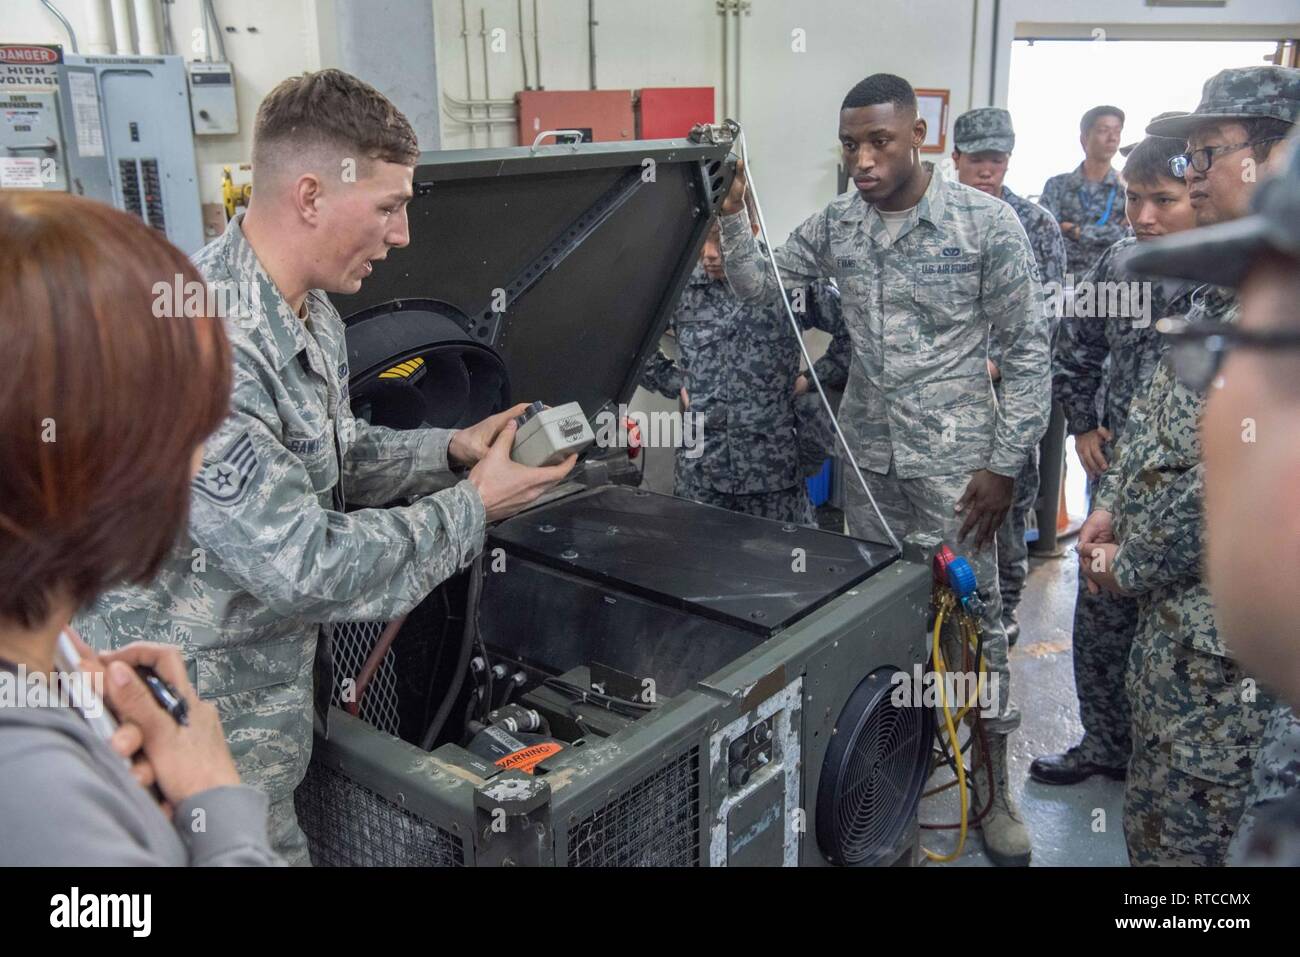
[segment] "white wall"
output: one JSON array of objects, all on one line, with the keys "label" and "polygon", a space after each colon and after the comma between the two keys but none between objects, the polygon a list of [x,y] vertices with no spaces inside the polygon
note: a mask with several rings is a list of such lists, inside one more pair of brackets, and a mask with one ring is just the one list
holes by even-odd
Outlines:
[{"label": "white wall", "polygon": [[[223,33],[227,55],[235,67],[240,130],[237,135],[197,137],[196,150],[203,202],[220,202],[221,166],[248,162],[251,150],[252,124],[260,101],[272,87],[287,76],[321,67],[316,0],[219,0],[215,5],[223,26],[236,27],[236,33]],[[4,15],[0,19],[0,42],[60,43],[71,49],[61,24],[36,0],[4,0]],[[172,6],[173,32],[177,52],[189,59],[201,58],[192,45],[201,24],[199,0],[179,0]],[[85,53],[88,0],[55,0],[55,4],[71,23]]]},{"label": "white wall", "polygon": [[[741,28],[741,122],[746,126],[750,153],[771,231],[781,237],[835,194],[837,154],[836,126],[839,102],[853,84],[873,72],[896,72],[920,87],[950,88],[952,116],[968,107],[973,0],[754,0]],[[654,3],[596,0],[597,81],[601,89],[709,85],[720,93],[722,21],[712,0],[658,0]],[[588,89],[587,0],[540,0],[541,80],[546,90]],[[507,32],[507,50],[488,54],[488,83],[492,98],[506,98],[522,88],[516,0],[468,0],[470,85],[475,97],[483,97],[483,59],[478,10],[486,10],[488,31],[502,26]],[[435,0],[439,69],[444,91],[457,98],[466,97],[465,57],[460,0]],[[443,147],[468,148],[469,132],[443,113]],[[532,1],[525,0],[525,51],[533,72]],[[516,145],[513,126],[494,127],[492,145]],[[792,51],[792,30],[803,29],[807,52]],[[477,146],[487,144],[486,133],[478,133]]]},{"label": "white wall", "polygon": [[[1052,25],[1088,36],[1094,28],[1156,36],[1196,29],[1242,37],[1300,35],[1300,4],[1295,0],[1230,0],[1226,9],[1148,8],[1142,0],[1001,0],[997,30],[997,71],[990,97],[994,0],[753,0],[742,29],[741,106],[758,185],[767,187],[764,205],[773,234],[782,239],[802,218],[831,198],[835,187],[837,106],[846,89],[866,74],[882,71],[899,73],[917,86],[951,90],[949,133],[953,116],[972,106],[1006,103],[1010,42],[1021,24]],[[237,136],[200,138],[197,151],[205,201],[219,197],[220,165],[247,161],[256,106],[273,85],[288,75],[337,64],[334,4],[363,0],[216,0],[222,23],[238,30],[224,37],[237,74],[241,129]],[[602,89],[676,84],[721,86],[721,22],[713,0],[596,0],[597,78]],[[540,0],[541,80],[546,89],[587,89],[587,0]],[[509,98],[522,87],[516,0],[465,0],[469,15],[471,87],[475,96],[483,96],[483,63],[478,11],[485,10],[488,26],[506,29],[507,50],[488,54],[489,87],[494,97]],[[438,68],[443,90],[455,97],[466,96],[460,0],[430,0],[434,7]],[[64,42],[63,30],[37,0],[4,0],[0,41]],[[200,24],[198,0],[177,0],[173,8],[176,41],[188,55],[191,32]],[[84,40],[86,0],[55,0]],[[468,132],[443,114],[443,148],[467,147]],[[524,0],[526,53],[533,72],[532,0]],[[514,127],[504,124],[492,136],[494,145],[514,145]],[[791,52],[791,30],[805,30],[807,53]],[[972,23],[977,9],[976,50],[972,65]],[[394,37],[394,55],[401,56],[401,37]]]}]

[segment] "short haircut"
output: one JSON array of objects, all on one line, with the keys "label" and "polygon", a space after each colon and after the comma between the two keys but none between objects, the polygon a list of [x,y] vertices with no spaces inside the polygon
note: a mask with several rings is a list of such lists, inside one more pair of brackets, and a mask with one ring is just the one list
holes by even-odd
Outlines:
[{"label": "short haircut", "polygon": [[892,103],[902,109],[916,110],[917,104],[915,93],[910,83],[901,77],[892,74],[878,73],[861,80],[845,96],[840,110],[866,107],[888,103]]},{"label": "short haircut", "polygon": [[169,289],[203,279],[185,255],[140,219],[104,204],[64,193],[31,191],[0,194],[0,352],[7,366],[0,385],[0,620],[32,629],[48,618],[53,600],[71,600],[79,608],[115,584],[148,582],[178,543],[188,521],[192,455],[229,412],[231,397],[231,352],[222,319],[205,315],[158,318],[157,282]]},{"label": "short haircut", "polygon": [[1186,144],[1184,139],[1172,137],[1147,136],[1131,151],[1122,170],[1125,181],[1153,184],[1164,178],[1179,184],[1184,184],[1183,178],[1174,176],[1169,166],[1169,160],[1173,157],[1184,153]]},{"label": "short haircut", "polygon": [[419,156],[418,140],[407,118],[379,91],[352,75],[334,68],[285,79],[266,96],[259,108],[255,124],[252,154],[255,178],[260,167],[269,170],[291,159],[324,149],[342,155],[414,166]]},{"label": "short haircut", "polygon": [[1248,118],[1239,121],[1245,130],[1247,139],[1251,141],[1268,140],[1251,147],[1255,158],[1261,162],[1267,160],[1272,150],[1295,129],[1295,125],[1273,117]]},{"label": "short haircut", "polygon": [[1080,123],[1080,133],[1085,136],[1102,116],[1114,116],[1118,118],[1122,126],[1125,122],[1125,113],[1117,107],[1109,105],[1099,105],[1090,109],[1083,114]]}]

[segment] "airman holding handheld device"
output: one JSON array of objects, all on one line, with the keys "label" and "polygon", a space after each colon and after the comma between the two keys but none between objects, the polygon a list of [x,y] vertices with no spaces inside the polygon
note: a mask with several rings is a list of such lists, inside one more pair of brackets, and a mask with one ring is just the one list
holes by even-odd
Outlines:
[{"label": "airman holding handheld device", "polygon": [[[411,610],[438,584],[467,566],[482,549],[486,523],[515,514],[568,474],[576,455],[545,468],[528,468],[509,457],[522,404],[460,431],[427,428],[399,431],[370,425],[353,417],[349,402],[349,370],[343,323],[326,293],[356,293],[376,262],[409,242],[407,214],[418,147],[407,119],[376,90],[340,70],[327,70],[284,81],[266,97],[259,111],[253,142],[254,192],[248,208],[195,258],[207,281],[225,290],[254,289],[243,315],[226,320],[234,354],[233,411],[213,436],[195,486],[189,526],[193,549],[176,553],[147,588],[112,591],[78,618],[78,630],[96,647],[108,649],[133,640],[166,639],[182,647],[201,695],[218,706],[243,778],[270,795],[272,845],[293,864],[309,864],[305,837],[297,824],[292,793],[306,773],[313,741],[313,706],[323,723],[333,682],[330,644],[333,622],[392,619]],[[375,506],[411,499],[410,504],[346,511],[347,504]]]}]

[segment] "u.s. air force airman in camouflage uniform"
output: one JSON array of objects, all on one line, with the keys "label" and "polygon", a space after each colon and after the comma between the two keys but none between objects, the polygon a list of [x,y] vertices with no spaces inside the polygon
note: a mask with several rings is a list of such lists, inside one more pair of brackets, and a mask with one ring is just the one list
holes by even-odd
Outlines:
[{"label": "u.s. air force airman in camouflage uniform", "polygon": [[[1253,771],[1265,730],[1277,703],[1234,660],[1218,625],[1204,577],[1203,466],[1199,430],[1208,382],[1174,374],[1170,352],[1158,365],[1146,395],[1133,402],[1115,461],[1103,477],[1094,506],[1111,514],[1114,545],[1090,532],[1081,534],[1081,572],[1101,584],[1138,596],[1140,622],[1133,641],[1126,678],[1133,718],[1132,747],[1125,801],[1125,832],[1131,861],[1138,864],[1221,864],[1249,797]],[[1151,135],[1187,136],[1191,159],[1183,168],[1200,224],[1239,218],[1256,184],[1232,159],[1260,121],[1289,130],[1300,108],[1300,71],[1261,67],[1222,71],[1206,83],[1201,102],[1192,114],[1155,121],[1146,130]],[[1187,319],[1192,324],[1235,324],[1238,307],[1233,290],[1207,285],[1195,290]],[[1160,256],[1137,249],[1128,260],[1134,270],[1160,264]],[[1267,161],[1270,143],[1255,146],[1253,161]],[[1207,138],[1214,146],[1208,164],[1200,152]],[[1093,562],[1100,551],[1101,575]]]},{"label": "u.s. air force airman in camouflage uniform", "polygon": [[[715,225],[671,318],[681,354],[677,363],[659,351],[646,362],[641,384],[670,398],[678,398],[684,389],[690,406],[685,414],[695,418],[695,445],[677,449],[673,494],[691,500],[782,522],[812,525],[815,519],[804,481],[794,388],[800,365],[800,350],[780,296],[758,305],[739,301],[723,277]],[[805,326],[833,332],[841,326],[838,292],[829,282],[820,282],[796,291],[791,298],[792,309]],[[832,450],[827,446],[819,457],[823,460]],[[825,358],[819,372],[832,364]]]},{"label": "u.s. air force airman in camouflage uniform", "polygon": [[[1056,220],[1046,209],[1019,196],[1002,184],[1016,140],[1009,111],[988,106],[965,112],[954,121],[954,157],[959,181],[1001,199],[1012,207],[1027,235],[1045,289],[1058,289],[1064,284],[1066,265],[1064,240]],[[1016,614],[1028,568],[1028,548],[1025,538],[1028,514],[1037,499],[1039,487],[1038,447],[1034,448],[1016,480],[1012,507],[998,533],[997,540],[1003,623],[1012,645],[1020,630]],[[1000,401],[1002,343],[998,337],[990,337],[990,360]]]},{"label": "u.s. air force airman in camouflage uniform", "polygon": [[[1018,725],[1019,713],[1011,703],[1006,639],[1001,620],[995,536],[1012,498],[1012,483],[1046,428],[1049,405],[1049,326],[1033,256],[1023,229],[1008,204],[946,179],[918,157],[925,122],[916,119],[914,92],[904,79],[880,73],[863,81],[846,97],[839,118],[845,163],[857,187],[802,223],[775,254],[787,286],[794,289],[820,278],[835,277],[854,357],[839,415],[844,433],[881,509],[898,537],[924,531],[948,540],[971,559],[980,587],[989,594],[983,619],[987,668],[996,678],[996,716],[985,721],[998,798],[982,826],[987,851],[999,863],[1028,863],[1029,836],[1015,809],[1005,773],[1006,735]],[[737,190],[724,201],[721,225],[727,275],[736,293],[748,302],[771,297],[776,280],[761,257]],[[858,537],[888,541],[860,490],[850,484],[849,528]],[[1003,340],[1003,401],[997,402],[987,366],[990,329]],[[965,511],[979,515],[978,533],[957,545]],[[904,207],[887,222],[875,202]],[[976,552],[976,539],[990,546]]]},{"label": "u.s. air force airman in camouflage uniform", "polygon": [[[1111,247],[1076,287],[1074,300],[1078,308],[1062,319],[1054,356],[1053,390],[1063,409],[1069,433],[1076,437],[1085,466],[1099,478],[1105,467],[1087,450],[1096,445],[1103,463],[1111,463],[1134,396],[1145,394],[1168,340],[1155,327],[1160,318],[1185,315],[1197,282],[1136,275],[1124,267],[1124,260],[1139,243],[1194,227],[1195,218],[1184,180],[1174,177],[1167,163],[1184,149],[1184,140],[1150,136],[1135,147],[1125,168],[1130,220],[1139,235],[1123,239]],[[1033,779],[1050,784],[1072,784],[1098,773],[1122,780],[1131,754],[1131,715],[1123,677],[1139,615],[1137,599],[1109,592],[1092,593],[1080,575],[1072,631],[1075,686],[1084,733],[1081,743],[1062,754],[1038,756],[1029,769]]]},{"label": "u.s. air force airman in camouflage uniform", "polygon": [[[393,431],[353,419],[348,402],[348,368],[343,323],[323,293],[308,294],[306,321],[293,314],[244,239],[239,217],[195,258],[199,269],[217,290],[253,289],[249,317],[227,321],[234,359],[233,413],[207,443],[203,466],[193,485],[189,539],[149,587],[117,589],[103,596],[77,620],[83,637],[97,647],[115,647],[136,640],[167,640],[182,646],[198,693],[217,707],[243,781],[266,792],[271,800],[269,825],[273,847],[292,863],[306,863],[306,846],[294,813],[292,793],[305,774],[312,746],[313,670],[322,623],[390,619],[410,610],[439,583],[467,564],[482,549],[484,508],[476,489],[447,470],[450,432],[438,430]],[[342,513],[344,501],[375,506],[412,495],[425,495],[409,507]]]},{"label": "u.s. air force airman in camouflage uniform", "polygon": [[[243,781],[268,793],[271,845],[291,864],[309,864],[305,837],[298,827],[292,798],[312,755],[313,703],[324,717],[332,686],[329,641],[334,621],[388,620],[406,612],[482,550],[486,517],[511,515],[561,476],[508,461],[509,410],[465,430],[414,429],[400,432],[355,420],[349,408],[349,371],[343,323],[323,290],[356,292],[374,261],[409,241],[406,213],[418,149],[410,124],[380,93],[343,71],[326,70],[283,81],[260,106],[252,149],[259,187],[247,209],[195,258],[219,303],[239,304],[225,319],[234,361],[231,413],[206,444],[202,466],[193,483],[188,538],[149,586],[111,590],[78,617],[78,629],[95,647],[114,647],[136,640],[163,640],[181,645],[197,692],[216,705]],[[346,505],[377,506],[414,497],[410,505],[343,512]],[[450,470],[452,463],[475,467],[464,480]]]}]

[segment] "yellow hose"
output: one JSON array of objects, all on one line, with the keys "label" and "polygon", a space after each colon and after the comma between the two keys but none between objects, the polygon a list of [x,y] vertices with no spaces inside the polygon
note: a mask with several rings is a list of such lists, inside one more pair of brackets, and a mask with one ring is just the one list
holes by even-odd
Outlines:
[{"label": "yellow hose", "polygon": [[951,606],[951,599],[945,594],[940,601],[933,632],[932,664],[939,688],[940,701],[951,751],[956,757],[955,763],[960,797],[960,823],[958,843],[954,851],[946,856],[924,849],[926,855],[930,860],[943,863],[955,860],[961,855],[967,834],[969,810],[964,764],[953,716],[949,708],[943,678],[945,671],[940,646],[940,633],[946,613]]}]

